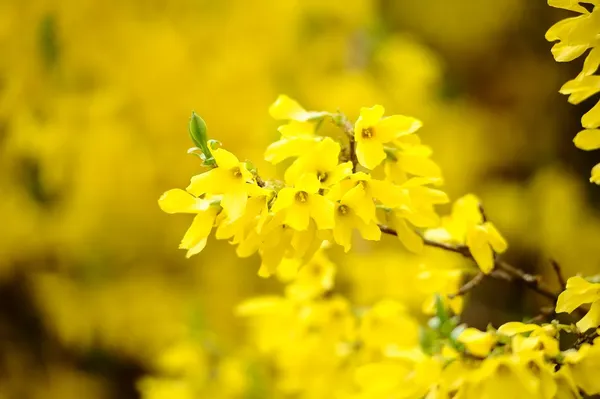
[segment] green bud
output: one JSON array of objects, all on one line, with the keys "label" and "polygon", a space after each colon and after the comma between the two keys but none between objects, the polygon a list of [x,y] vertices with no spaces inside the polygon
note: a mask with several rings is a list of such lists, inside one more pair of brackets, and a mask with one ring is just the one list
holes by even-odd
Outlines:
[{"label": "green bud", "polygon": [[206,124],[202,118],[193,111],[189,123],[189,133],[192,140],[197,147],[200,148],[205,155],[210,156],[209,148],[207,144],[208,139],[207,132],[207,128]]}]

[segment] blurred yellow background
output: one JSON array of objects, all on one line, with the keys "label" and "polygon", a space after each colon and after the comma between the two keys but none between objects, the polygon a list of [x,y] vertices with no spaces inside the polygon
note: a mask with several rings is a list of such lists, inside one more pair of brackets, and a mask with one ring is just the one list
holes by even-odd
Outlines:
[{"label": "blurred yellow background", "polygon": [[[265,146],[277,138],[276,124],[266,110],[279,93],[290,94],[309,109],[340,109],[355,118],[361,106],[384,105],[390,114],[408,114],[424,120],[423,137],[444,171],[446,187],[452,199],[472,191],[482,198],[488,214],[510,241],[509,260],[531,271],[542,270],[553,256],[568,273],[600,273],[598,187],[586,184],[593,159],[571,146],[582,110],[569,105],[557,92],[562,83],[576,74],[577,66],[555,64],[543,32],[563,15],[540,1],[346,0],[237,0],[33,1],[0,0],[0,398],[136,398],[138,378],[152,372],[155,358],[164,347],[196,337],[199,351],[230,354],[244,346],[245,329],[232,310],[242,300],[258,292],[281,292],[281,284],[256,277],[257,259],[240,260],[225,242],[211,242],[201,256],[189,260],[176,248],[190,218],[170,217],[159,210],[156,200],[168,187],[185,187],[190,176],[201,171],[197,159],[185,153],[191,145],[186,129],[192,109],[206,119],[210,135],[243,159],[251,159],[266,176],[278,171],[261,160]],[[358,245],[351,255],[333,254],[340,268],[338,283],[357,303],[366,304],[386,296],[409,300],[419,263],[440,264],[441,253],[415,258],[391,241],[381,250],[366,244]],[[519,288],[496,283],[483,286],[465,313],[473,322],[502,321],[516,313],[533,309]],[[250,398],[244,390],[224,389],[209,397]]]}]

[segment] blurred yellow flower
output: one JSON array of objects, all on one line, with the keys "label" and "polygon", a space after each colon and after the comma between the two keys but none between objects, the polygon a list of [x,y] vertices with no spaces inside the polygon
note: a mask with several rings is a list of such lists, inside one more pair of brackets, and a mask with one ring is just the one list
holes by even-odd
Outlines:
[{"label": "blurred yellow flower", "polygon": [[496,343],[498,341],[492,332],[483,332],[475,328],[470,327],[462,331],[456,340],[464,344],[469,353],[479,357],[484,357],[489,354]]}]

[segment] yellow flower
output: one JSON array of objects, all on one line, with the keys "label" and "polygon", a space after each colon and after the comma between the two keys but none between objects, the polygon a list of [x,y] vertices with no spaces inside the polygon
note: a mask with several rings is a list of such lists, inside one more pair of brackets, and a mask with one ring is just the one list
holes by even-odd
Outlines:
[{"label": "yellow flower", "polygon": [[[302,265],[302,261],[296,258],[288,259],[284,259],[278,270],[281,279],[291,282],[286,288],[286,295],[294,300],[303,301],[316,298],[333,288],[334,284],[334,279],[336,271],[336,267],[334,263],[330,261],[323,250],[319,250],[308,263]],[[281,275],[286,273],[286,277]]]},{"label": "yellow flower", "polygon": [[450,216],[443,218],[441,228],[428,230],[424,235],[429,239],[440,242],[445,242],[460,245],[466,245],[481,271],[487,274],[493,270],[494,266],[494,253],[503,253],[507,248],[507,244],[505,240],[491,222],[483,222],[483,217],[479,208],[479,201],[474,195],[466,195],[455,202]]},{"label": "yellow flower", "polygon": [[366,348],[370,349],[374,349],[383,353],[394,351],[401,349],[410,349],[418,345],[419,329],[418,323],[409,315],[405,306],[401,303],[391,300],[382,300],[369,309],[362,318],[359,330],[360,337]]},{"label": "yellow flower", "polygon": [[560,313],[563,312],[571,313],[581,305],[591,303],[590,311],[577,323],[578,329],[583,332],[591,328],[599,327],[600,323],[600,284],[596,283],[591,283],[579,276],[568,278],[566,289],[559,296],[556,306],[556,312]]},{"label": "yellow flower", "polygon": [[386,157],[384,145],[393,141],[401,136],[411,134],[417,131],[423,125],[420,121],[414,118],[400,115],[396,115],[381,119],[385,111],[381,105],[376,105],[370,108],[361,108],[360,116],[355,124],[354,131],[354,137],[357,144],[356,149],[356,153],[359,163],[363,166],[369,169],[373,169],[381,163]]},{"label": "yellow flower", "polygon": [[283,223],[298,231],[307,230],[311,219],[315,221],[319,229],[330,229],[334,227],[334,204],[328,199],[318,193],[320,186],[320,182],[313,175],[306,175],[299,180],[293,188],[289,187],[285,187],[279,191],[277,198],[271,209],[275,213],[284,212],[284,218]]},{"label": "yellow flower", "polygon": [[247,169],[244,163],[239,162],[236,156],[223,149],[217,149],[212,151],[213,156],[217,164],[217,167],[199,175],[192,177],[191,182],[186,190],[197,197],[205,194],[212,195],[222,195],[221,205],[230,220],[235,220],[242,216],[245,210],[247,201],[249,195],[264,195],[267,191],[259,188],[253,180],[253,176]]},{"label": "yellow flower", "polygon": [[[600,65],[600,49],[598,45],[598,38],[600,34],[600,5],[595,1],[589,1],[583,3],[593,4],[593,11],[589,11],[576,0],[549,0],[549,5],[570,10],[579,13],[580,15],[560,21],[550,28],[546,34],[546,40],[558,42],[552,47],[552,52],[556,60],[560,62],[569,61],[579,57],[591,48],[585,60],[582,71],[576,78],[569,81],[561,87],[560,92],[569,95],[569,103],[577,104],[600,92],[600,76],[594,75]],[[574,140],[575,145],[579,148],[585,150],[594,150],[600,148],[600,131],[596,128],[600,127],[600,101],[581,118],[582,126],[586,129],[577,134]],[[590,179],[592,183],[600,184],[600,163],[593,168]]]},{"label": "yellow flower", "polygon": [[381,237],[381,232],[378,225],[374,210],[372,201],[365,195],[365,191],[362,185],[357,185],[350,189],[339,198],[331,198],[336,200],[334,213],[335,225],[333,228],[333,235],[335,242],[344,247],[345,252],[349,252],[351,245],[352,233],[354,229],[358,230],[364,239],[378,241]]},{"label": "yellow flower", "polygon": [[525,399],[553,399],[556,392],[556,384],[553,378],[551,366],[544,363],[540,357],[529,357],[510,355],[502,355],[486,358],[477,370],[472,373],[461,390],[460,396],[469,399],[481,398],[490,399],[502,399],[506,398]]},{"label": "yellow flower", "polygon": [[424,397],[439,377],[442,367],[440,362],[419,352],[414,351],[404,356],[394,359],[390,359],[375,363],[370,363],[356,369],[355,379],[360,391],[359,398],[371,399],[384,398],[395,398],[404,399]]},{"label": "yellow flower", "polygon": [[[442,184],[442,177],[441,168],[430,158],[432,151],[430,147],[421,144],[403,143],[398,140],[395,143],[399,148],[392,150],[393,157],[387,157],[384,165],[386,177],[390,180],[399,184],[408,180],[408,175],[430,178],[437,184]],[[418,138],[416,135],[408,136]]]},{"label": "yellow flower", "polygon": [[180,244],[179,248],[188,250],[186,255],[188,258],[202,251],[205,246],[219,211],[219,206],[211,206],[211,201],[203,199],[196,198],[190,194],[180,189],[174,189],[164,193],[159,200],[159,205],[164,212],[171,213],[192,213],[196,214],[191,225],[185,234]]},{"label": "yellow flower", "polygon": [[299,231],[294,229],[288,224],[283,223],[288,217],[287,211],[282,211],[267,219],[260,230],[260,236],[259,253],[261,257],[261,265],[259,271],[259,276],[263,277],[267,277],[276,272],[285,258],[294,258],[299,259],[301,264],[310,260],[315,253],[321,246],[323,241],[317,234],[317,230],[314,222],[310,221],[308,225],[307,229]]},{"label": "yellow flower", "polygon": [[[527,324],[519,322],[509,322],[499,327],[496,333],[513,337],[511,344],[513,353],[537,352],[541,351],[550,357],[556,357],[559,353],[559,345],[558,341],[555,337],[556,329],[553,325],[549,324],[542,326],[534,324]],[[528,336],[521,335],[526,333]]]},{"label": "yellow flower", "polygon": [[243,215],[234,221],[226,218],[218,222],[218,226],[215,233],[215,237],[220,240],[226,239],[230,239],[230,244],[237,245],[236,254],[240,257],[246,257],[250,256],[258,250],[261,241],[260,236],[260,232],[269,215],[266,196],[256,196],[248,199],[246,209]]},{"label": "yellow flower", "polygon": [[584,7],[579,5],[580,1],[548,0],[549,6],[568,9],[582,14],[575,17],[568,18],[557,23],[550,28],[546,34],[546,40],[553,42],[558,41],[552,48],[552,52],[556,61],[563,62],[571,61],[579,57],[588,49],[596,45],[596,36],[600,29],[598,25],[599,13],[595,6],[591,13]]},{"label": "yellow flower", "polygon": [[325,112],[307,111],[296,101],[285,95],[279,95],[275,102],[269,107],[269,113],[274,119],[281,120],[291,120],[301,122],[305,122],[312,119],[317,119],[329,114]]},{"label": "yellow flower", "polygon": [[360,183],[363,187],[365,191],[365,195],[370,199],[375,199],[382,205],[386,207],[393,208],[399,207],[408,204],[410,200],[409,199],[408,191],[388,181],[375,179],[370,176],[372,175],[362,172],[352,174],[349,178],[350,182],[342,181],[343,185]]},{"label": "yellow flower", "polygon": [[405,199],[404,203],[394,209],[388,214],[392,226],[397,233],[397,236],[406,248],[412,252],[416,253],[420,253],[424,246],[423,239],[414,229],[411,225],[421,228],[433,227],[439,224],[439,217],[434,209],[434,205],[448,202],[448,197],[444,192],[424,186],[432,181],[424,178],[413,178],[403,183],[400,187],[405,195]]},{"label": "yellow flower", "polygon": [[576,384],[588,395],[593,395],[600,394],[600,380],[598,377],[598,371],[600,368],[600,338],[596,338],[592,345],[586,343],[581,346],[578,351],[571,350],[565,353],[565,361],[570,367],[572,376]]},{"label": "yellow flower", "polygon": [[307,174],[313,175],[320,183],[320,187],[325,189],[337,183],[352,173],[352,162],[347,162],[338,164],[341,149],[340,144],[327,137],[315,145],[311,152],[306,154],[295,160],[285,173],[285,180],[288,185],[293,185],[301,178]]},{"label": "yellow flower", "polygon": [[557,387],[557,393],[555,397],[557,399],[580,399],[581,395],[573,377],[571,367],[570,365],[566,364],[561,367],[554,375]]},{"label": "yellow flower", "polygon": [[435,306],[436,296],[441,295],[445,306],[449,307],[454,314],[461,314],[465,298],[461,295],[450,298],[450,295],[457,293],[462,283],[463,274],[461,270],[453,269],[446,270],[442,269],[433,269],[420,265],[420,271],[417,275],[417,282],[418,286],[422,292],[429,296],[423,303],[422,310],[426,315],[434,315],[436,311]]},{"label": "yellow flower", "polygon": [[468,327],[458,336],[457,340],[465,345],[465,348],[472,354],[476,356],[483,357],[487,356],[491,351],[497,340],[494,334],[490,332],[483,332],[475,328]]},{"label": "yellow flower", "polygon": [[269,145],[265,152],[264,157],[266,161],[277,164],[291,157],[297,157],[311,152],[321,139],[321,137],[315,136],[314,132],[315,126],[309,122],[305,122],[291,121],[291,122],[278,128],[278,130],[281,134],[281,139]]}]

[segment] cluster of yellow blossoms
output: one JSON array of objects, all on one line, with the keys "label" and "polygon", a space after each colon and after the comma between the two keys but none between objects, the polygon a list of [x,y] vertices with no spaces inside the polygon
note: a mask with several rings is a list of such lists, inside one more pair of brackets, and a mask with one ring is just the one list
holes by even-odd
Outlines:
[{"label": "cluster of yellow blossoms", "polygon": [[[214,226],[216,239],[226,239],[237,246],[237,256],[246,257],[258,252],[262,260],[259,274],[266,277],[274,273],[285,259],[301,259],[308,262],[325,241],[336,242],[348,252],[352,245],[353,230],[357,230],[364,239],[378,241],[383,231],[396,235],[408,250],[420,253],[426,240],[467,247],[483,272],[490,273],[494,266],[494,255],[506,251],[506,242],[490,222],[485,221],[477,199],[470,194],[456,202],[450,216],[441,219],[433,207],[448,202],[447,194],[435,187],[442,183],[440,168],[430,159],[431,149],[422,144],[415,132],[421,127],[421,122],[415,118],[399,115],[384,117],[384,108],[379,105],[361,109],[360,116],[353,126],[342,113],[307,111],[289,97],[281,95],[269,109],[272,117],[288,122],[278,128],[282,138],[267,148],[264,159],[274,164],[294,159],[284,173],[284,181],[262,179],[250,162],[242,162],[234,155],[219,146],[218,142],[207,139],[205,123],[194,113],[190,122],[190,131],[197,147],[191,150],[199,155],[209,170],[193,177],[186,190],[174,189],[165,193],[159,200],[160,207],[167,213],[191,213],[196,215],[180,246],[191,256],[202,251]],[[344,146],[332,137],[317,135],[326,120],[332,121],[343,134]]]},{"label": "cluster of yellow blossoms", "polygon": [[[556,61],[563,62],[571,61],[579,57],[589,50],[582,69],[578,76],[564,84],[560,90],[562,94],[570,95],[568,101],[573,104],[578,104],[596,94],[600,91],[600,76],[595,75],[600,65],[600,49],[597,44],[600,36],[600,2],[596,0],[579,1],[575,0],[547,0],[550,6],[574,11],[580,15],[562,20],[550,28],[546,34],[546,39],[553,42],[558,42],[552,47],[552,52]],[[600,149],[600,101],[584,115],[581,120],[584,129],[576,135],[574,142],[577,147],[586,151]],[[597,164],[592,170],[590,181],[600,185],[600,164]]]},{"label": "cluster of yellow blossoms", "polygon": [[[365,399],[386,398],[501,398],[508,394],[516,398],[577,398],[600,393],[600,383],[592,377],[600,364],[600,339],[596,330],[600,324],[600,284],[572,276],[557,300],[555,312],[581,312],[590,303],[589,312],[575,324],[562,324],[556,320],[542,325],[514,322],[483,331],[460,324],[461,299],[455,272],[424,271],[424,279],[442,280],[454,287],[453,292],[439,292],[426,308],[434,315],[425,326],[401,303],[385,299],[368,308],[356,308],[335,289],[336,266],[326,257],[324,248],[333,242],[350,251],[354,229],[366,240],[380,240],[382,233],[396,235],[408,250],[418,252],[426,245],[449,250],[475,260],[483,277],[502,267],[496,257],[507,249],[506,241],[486,217],[476,196],[467,195],[454,202],[451,214],[440,218],[433,208],[449,201],[445,193],[434,187],[441,185],[441,171],[430,158],[431,150],[415,135],[422,123],[406,116],[385,117],[381,105],[363,109],[354,125],[341,113],[308,111],[287,96],[280,96],[269,110],[273,118],[287,122],[278,128],[282,137],[267,148],[265,159],[275,164],[288,162],[283,181],[264,179],[250,162],[243,162],[208,137],[205,123],[193,113],[189,130],[197,147],[191,149],[209,170],[194,177],[186,190],[174,189],[165,193],[158,202],[167,213],[191,213],[196,215],[181,244],[189,257],[202,251],[214,227],[216,239],[226,239],[236,246],[239,257],[261,254],[260,276],[276,275],[287,283],[284,295],[254,298],[239,305],[238,314],[247,318],[254,336],[253,345],[274,371],[272,377],[279,392],[296,397]],[[577,341],[566,351],[559,348],[560,335],[573,335]],[[327,120],[332,122],[340,135],[318,135]],[[141,387],[156,397],[156,380]],[[191,386],[183,380],[187,393]]]}]

